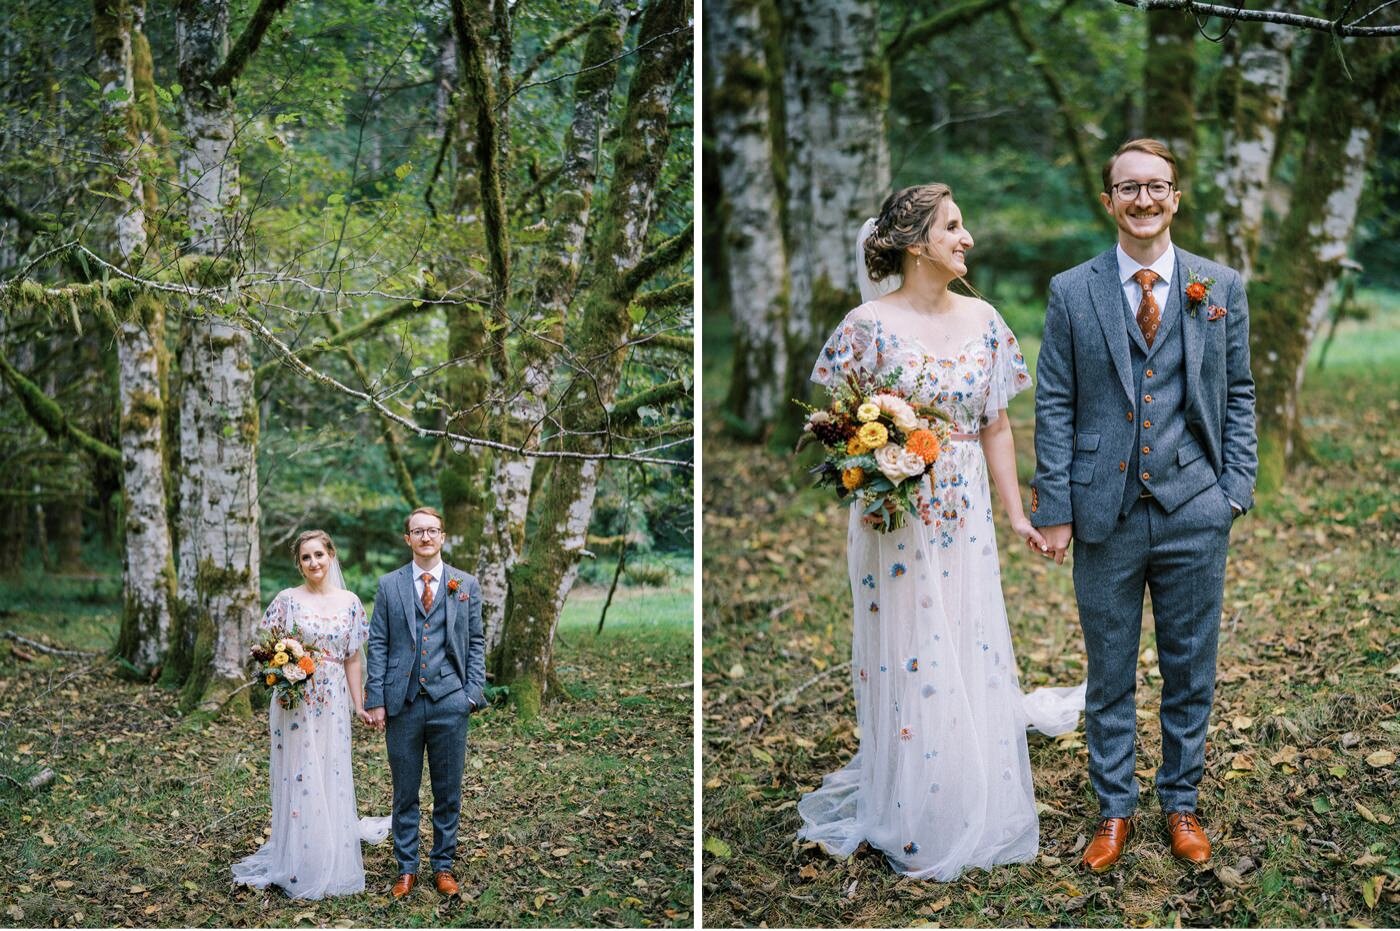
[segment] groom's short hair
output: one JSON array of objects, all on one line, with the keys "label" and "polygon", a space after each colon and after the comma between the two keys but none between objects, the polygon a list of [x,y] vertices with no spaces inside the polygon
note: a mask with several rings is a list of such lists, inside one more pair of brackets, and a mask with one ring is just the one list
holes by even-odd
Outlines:
[{"label": "groom's short hair", "polygon": [[1102,180],[1104,193],[1109,193],[1112,182],[1112,169],[1118,158],[1123,154],[1130,151],[1140,151],[1163,159],[1169,164],[1172,173],[1171,182],[1175,187],[1178,183],[1177,161],[1165,143],[1153,138],[1137,138],[1124,143],[1117,150],[1102,166]]},{"label": "groom's short hair", "polygon": [[424,506],[414,510],[406,517],[404,525],[404,533],[409,534],[412,517],[419,514],[425,514],[437,519],[440,529],[445,529],[445,522],[441,514],[435,508]]}]

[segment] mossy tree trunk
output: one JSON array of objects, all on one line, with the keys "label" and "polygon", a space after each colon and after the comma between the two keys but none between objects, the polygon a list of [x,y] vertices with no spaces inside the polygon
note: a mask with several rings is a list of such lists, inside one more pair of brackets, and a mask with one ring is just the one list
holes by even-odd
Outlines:
[{"label": "mossy tree trunk", "polygon": [[1224,86],[1222,94],[1221,170],[1217,180],[1217,214],[1210,223],[1220,261],[1241,272],[1247,283],[1253,276],[1273,166],[1280,142],[1280,131],[1292,69],[1292,52],[1298,31],[1285,26],[1265,23],[1237,23],[1237,38],[1225,55],[1220,80]]},{"label": "mossy tree trunk", "polygon": [[[256,459],[259,424],[253,385],[251,336],[224,321],[213,307],[195,307],[182,346],[181,445],[186,468],[181,482],[180,582],[193,639],[189,673],[182,692],[182,707],[212,713],[250,714],[248,696],[238,688],[246,681],[246,653],[260,610],[258,481]],[[228,0],[179,0],[175,23],[185,138],[179,166],[189,232],[185,253],[224,260],[236,272],[241,259],[238,158],[232,150],[236,127],[231,86],[247,62],[280,3],[262,3],[248,30],[230,50]]]},{"label": "mossy tree trunk", "polygon": [[[879,41],[879,8],[876,0],[781,0],[784,55],[784,120],[786,136],[786,237],[790,280],[787,338],[789,364],[784,399],[810,397],[810,367],[827,336],[844,314],[860,302],[854,255],[854,238],[865,219],[874,215],[890,188],[890,170],[886,128],[889,80],[885,57]],[[776,444],[787,445],[797,436],[800,419],[785,406],[771,437]]]},{"label": "mossy tree trunk", "polygon": [[1260,489],[1276,489],[1306,443],[1300,426],[1298,401],[1311,342],[1327,317],[1353,232],[1366,176],[1382,120],[1394,115],[1400,99],[1400,74],[1393,40],[1362,39],[1350,42],[1325,57],[1312,82],[1299,129],[1303,143],[1288,212],[1266,263],[1260,265],[1252,294],[1255,310],[1251,314],[1251,355],[1254,361],[1260,436]]},{"label": "mossy tree trunk", "polygon": [[[578,301],[583,311],[573,358],[588,370],[578,370],[560,405],[559,416],[564,428],[563,449],[595,454],[607,450],[610,409],[615,401],[632,321],[628,309],[639,285],[638,272],[651,224],[655,190],[670,138],[669,119],[676,82],[691,54],[689,32],[684,29],[690,12],[686,0],[656,0],[645,8],[638,41],[638,63],[630,84],[626,109],[618,130],[606,207],[598,214],[588,261],[594,277]],[[570,458],[555,461],[537,511],[538,525],[510,576],[510,606],[501,653],[501,674],[520,716],[533,719],[549,692],[554,638],[562,605],[577,574],[601,469],[601,460]]]},{"label": "mossy tree trunk", "polygon": [[[165,324],[163,306],[154,296],[140,294],[118,313],[117,334],[120,414],[119,429],[122,463],[124,608],[116,653],[143,674],[161,663],[171,643],[174,566],[168,519],[163,396],[161,376]],[[97,47],[97,78],[102,93],[104,149],[115,169],[106,186],[114,197],[110,245],[114,262],[139,271],[147,248],[146,181],[141,170],[150,157],[142,150],[142,117],[135,75],[138,57],[144,67],[149,64],[149,48],[137,27],[144,18],[144,0],[95,0],[93,29]]]},{"label": "mossy tree trunk", "polygon": [[1184,191],[1181,210],[1172,223],[1172,240],[1178,245],[1194,250],[1199,248],[1199,216],[1202,206],[1193,195],[1201,196],[1206,192],[1195,176],[1197,142],[1195,20],[1191,13],[1173,10],[1150,10],[1147,14],[1147,51],[1144,72],[1144,110],[1147,115],[1145,132],[1167,144],[1177,161],[1179,184]]},{"label": "mossy tree trunk", "polygon": [[[547,401],[561,362],[559,349],[565,341],[565,325],[578,282],[598,172],[600,145],[618,75],[627,15],[621,0],[604,0],[588,34],[573,91],[573,115],[565,135],[562,168],[551,208],[548,236],[539,255],[533,294],[519,333],[516,368],[520,376],[504,404],[500,439],[524,450],[539,449],[541,435],[548,426]],[[536,459],[498,453],[490,487],[493,506],[487,508],[477,567],[483,591],[483,618],[488,654],[498,649],[504,634],[510,571],[524,546],[525,526]]]},{"label": "mossy tree trunk", "polygon": [[768,0],[715,0],[705,3],[703,13],[708,26],[706,52],[711,85],[709,98],[723,198],[722,215],[716,218],[723,228],[723,249],[733,331],[733,360],[725,408],[740,435],[753,436],[793,413],[787,410],[788,362],[788,262],[782,234],[780,196],[775,175],[768,86],[770,67],[765,51],[762,6]]}]

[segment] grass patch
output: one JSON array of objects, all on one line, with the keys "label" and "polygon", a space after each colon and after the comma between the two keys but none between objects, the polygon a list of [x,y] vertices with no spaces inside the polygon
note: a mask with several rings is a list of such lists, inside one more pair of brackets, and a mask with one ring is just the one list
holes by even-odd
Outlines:
[{"label": "grass patch", "polygon": [[[190,730],[176,713],[173,694],[120,680],[107,657],[48,657],[25,663],[0,644],[0,842],[8,854],[0,862],[6,924],[29,926],[411,926],[692,926],[691,607],[686,589],[619,590],[602,636],[592,635],[603,594],[583,588],[569,600],[556,656],[559,675],[575,700],[547,707],[545,716],[526,727],[503,705],[472,718],[457,867],[464,897],[448,902],[424,883],[402,903],[388,895],[396,870],[390,842],[364,848],[367,891],[358,896],[309,903],[231,885],[230,863],[256,850],[269,819],[266,720],[215,722]],[[87,615],[65,600],[31,596],[26,608],[3,618],[6,629],[70,648],[103,649],[115,638],[113,607]],[[360,814],[387,814],[392,785],[381,736],[357,727],[352,740]],[[36,794],[16,786],[47,765],[60,777]],[[430,792],[424,779],[424,852],[430,837]]]},{"label": "grass patch", "polygon": [[[851,608],[845,561],[845,515],[770,450],[736,446],[707,427],[703,593],[705,921],[708,926],[902,926],[928,922],[950,927],[1395,926],[1400,923],[1400,764],[1385,761],[1400,739],[1400,498],[1395,481],[1400,445],[1392,425],[1400,412],[1400,365],[1374,364],[1400,314],[1396,301],[1384,315],[1340,330],[1323,373],[1308,372],[1303,413],[1316,460],[1299,467],[1276,498],[1263,502],[1234,528],[1220,644],[1219,676],[1199,806],[1216,851],[1208,869],[1191,868],[1171,858],[1150,778],[1142,777],[1141,831],[1118,868],[1097,878],[1075,868],[1096,814],[1081,731],[1056,740],[1031,736],[1030,752],[1037,799],[1042,804],[1040,857],[1034,863],[971,871],[954,883],[913,882],[892,872],[881,854],[867,849],[842,862],[796,840],[798,798],[848,759],[857,746],[849,675]],[[1022,686],[1078,683],[1086,668],[1069,570],[1034,558],[1014,544],[997,507],[1003,581]],[[1138,768],[1146,774],[1160,762],[1159,689],[1150,611],[1145,619],[1137,698],[1139,717]],[[1032,470],[1033,400],[1025,394],[1011,408],[1023,483]],[[722,399],[723,371],[708,371],[705,379],[707,412]],[[1023,332],[1028,356],[1037,346]]]}]

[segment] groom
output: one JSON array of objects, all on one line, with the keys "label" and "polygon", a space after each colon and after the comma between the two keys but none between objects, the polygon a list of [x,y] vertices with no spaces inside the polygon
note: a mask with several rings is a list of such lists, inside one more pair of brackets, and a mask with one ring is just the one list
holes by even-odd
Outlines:
[{"label": "groom", "polygon": [[1149,138],[1125,143],[1104,166],[1101,202],[1118,227],[1118,246],[1052,279],[1039,362],[1031,523],[1042,530],[1048,556],[1062,563],[1074,537],[1073,577],[1088,659],[1086,723],[1090,778],[1099,801],[1101,822],[1083,857],[1083,865],[1098,873],[1116,864],[1133,829],[1139,788],[1134,777],[1135,687],[1144,587],[1151,595],[1162,684],[1161,710],[1162,752],[1155,783],[1174,855],[1193,863],[1207,862],[1211,845],[1196,816],[1197,787],[1203,773],[1205,739],[1212,702],[1228,540],[1232,520],[1251,506],[1257,464],[1253,382],[1250,371],[1247,301],[1237,272],[1173,246],[1169,230],[1180,203],[1175,160],[1165,145]]},{"label": "groom", "polygon": [[444,540],[442,516],[433,508],[418,508],[406,518],[404,540],[414,556],[409,564],[379,579],[367,644],[366,722],[385,731],[393,786],[392,834],[399,874],[391,893],[396,899],[407,895],[416,884],[419,861],[419,799],[423,760],[426,752],[433,797],[433,845],[429,856],[438,892],[451,896],[459,891],[452,869],[456,846],[469,714],[484,706],[485,663],[480,590],[475,577],[442,563],[440,555]]}]

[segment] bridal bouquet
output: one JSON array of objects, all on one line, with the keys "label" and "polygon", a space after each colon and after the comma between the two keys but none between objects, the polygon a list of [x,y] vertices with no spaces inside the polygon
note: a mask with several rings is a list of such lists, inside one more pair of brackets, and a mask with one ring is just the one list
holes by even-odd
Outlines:
[{"label": "bridal bouquet", "polygon": [[302,700],[307,686],[318,667],[313,655],[322,652],[315,644],[307,644],[299,630],[294,625],[288,632],[274,626],[251,650],[252,657],[258,664],[265,685],[270,688],[283,708],[290,710],[296,708]]},{"label": "bridal bouquet", "polygon": [[827,450],[823,461],[810,471],[816,476],[816,485],[833,487],[839,499],[850,497],[877,531],[887,532],[905,526],[905,514],[923,517],[929,505],[919,495],[920,479],[931,471],[949,439],[948,417],[933,407],[915,405],[897,388],[898,370],[879,380],[853,374],[832,386],[826,408],[803,407],[809,412],[798,449],[814,438]]}]

